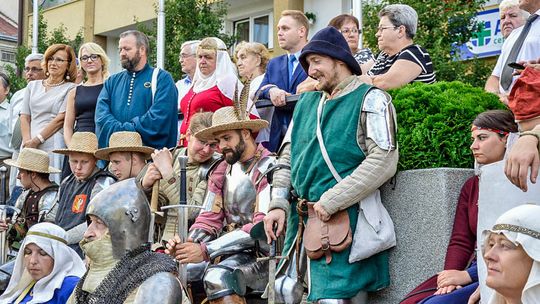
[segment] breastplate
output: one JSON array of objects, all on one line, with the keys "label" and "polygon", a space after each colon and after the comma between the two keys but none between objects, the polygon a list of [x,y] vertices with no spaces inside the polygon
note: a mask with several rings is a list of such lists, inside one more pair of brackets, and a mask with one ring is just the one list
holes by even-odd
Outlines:
[{"label": "breastplate", "polygon": [[244,225],[251,222],[256,202],[256,197],[257,195],[255,187],[252,182],[250,176],[243,171],[240,164],[238,163],[232,165],[230,172],[225,175],[225,180],[223,189],[224,197],[224,202],[223,202],[227,224],[236,223],[240,225]]}]

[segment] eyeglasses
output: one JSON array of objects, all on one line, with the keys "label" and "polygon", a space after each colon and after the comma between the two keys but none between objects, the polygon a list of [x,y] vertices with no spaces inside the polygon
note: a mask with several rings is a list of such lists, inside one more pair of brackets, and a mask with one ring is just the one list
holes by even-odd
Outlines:
[{"label": "eyeglasses", "polygon": [[47,60],[50,62],[58,63],[60,64],[68,61],[67,59],[63,59],[58,57],[52,57]]},{"label": "eyeglasses", "polygon": [[29,67],[25,67],[24,70],[27,74],[29,72],[33,73],[37,73],[43,71],[43,69],[41,68],[32,67],[32,68]]},{"label": "eyeglasses", "polygon": [[385,29],[393,28],[394,29],[398,28],[400,26],[396,26],[390,25],[392,26],[381,26],[377,27],[377,32],[381,32]]},{"label": "eyeglasses", "polygon": [[179,59],[184,59],[195,56],[195,54],[180,54]]},{"label": "eyeglasses", "polygon": [[92,54],[90,55],[85,55],[81,57],[80,56],[80,60],[84,62],[88,61],[89,58],[92,62],[98,60],[99,57],[100,59],[100,56],[96,54]]},{"label": "eyeglasses", "polygon": [[363,30],[354,28],[352,29],[346,29],[348,28],[339,30],[340,33],[347,35],[350,33],[354,34],[361,33],[363,32],[361,31]]}]

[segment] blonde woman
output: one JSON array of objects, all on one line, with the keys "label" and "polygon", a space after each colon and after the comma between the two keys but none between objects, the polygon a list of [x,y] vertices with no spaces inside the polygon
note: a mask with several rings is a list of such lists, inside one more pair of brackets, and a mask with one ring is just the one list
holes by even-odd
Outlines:
[{"label": "blonde woman", "polygon": [[74,132],[95,132],[94,114],[97,100],[103,86],[104,81],[109,75],[108,66],[110,61],[105,52],[97,43],[89,42],[84,44],[80,47],[78,57],[81,68],[86,76],[86,81],[69,92],[67,101],[65,118],[64,123],[64,138],[66,145],[70,144],[71,138]]},{"label": "blonde woman", "polygon": [[[262,82],[270,56],[268,50],[263,44],[255,42],[241,42],[236,47],[236,63],[239,76],[245,81],[249,81],[250,85],[249,92],[249,99],[253,101],[257,99],[257,91]],[[274,107],[266,107],[268,108],[256,109],[259,117],[270,122],[272,119]],[[256,142],[266,143],[269,141],[270,133],[269,126],[259,131]]]}]

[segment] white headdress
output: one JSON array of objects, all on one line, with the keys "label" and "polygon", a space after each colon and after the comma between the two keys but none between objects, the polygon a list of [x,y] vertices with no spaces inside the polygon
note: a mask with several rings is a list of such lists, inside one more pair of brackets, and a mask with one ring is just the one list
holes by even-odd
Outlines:
[{"label": "white headdress", "polygon": [[209,37],[217,43],[217,49],[216,70],[210,75],[203,75],[197,65],[193,80],[193,92],[198,93],[207,90],[217,85],[222,94],[233,101],[236,88],[238,88],[238,92],[242,92],[243,84],[239,81],[236,68],[229,55],[225,44],[221,39],[214,37]]},{"label": "white headdress", "polygon": [[51,223],[38,223],[30,228],[23,242],[20,250],[17,256],[12,276],[6,291],[0,297],[0,303],[10,303],[16,300],[23,290],[32,282],[32,278],[24,265],[24,249],[26,245],[32,243],[38,246],[54,259],[54,265],[50,274],[36,282],[33,288],[33,297],[29,304],[34,303],[43,303],[52,300],[55,290],[61,287],[65,277],[70,276],[82,277],[86,271],[84,263],[75,251],[67,246],[66,235],[65,230],[58,226]]},{"label": "white headdress", "polygon": [[[533,304],[540,303],[540,210],[540,206],[528,204],[524,204],[514,208],[506,212],[498,218],[495,224],[491,230],[484,230],[483,235],[486,240],[483,244],[486,244],[490,233],[502,234],[510,241],[517,245],[521,245],[524,250],[533,261],[532,267],[528,278],[522,293],[522,304]],[[492,304],[499,303],[504,303],[501,295],[495,292],[488,303]]]}]

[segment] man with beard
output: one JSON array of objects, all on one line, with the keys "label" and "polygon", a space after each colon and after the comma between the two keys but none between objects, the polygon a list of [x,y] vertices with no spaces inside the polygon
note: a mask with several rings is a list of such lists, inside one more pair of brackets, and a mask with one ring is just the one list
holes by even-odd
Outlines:
[{"label": "man with beard", "polygon": [[[270,187],[265,175],[266,171],[275,161],[275,157],[264,147],[256,144],[252,133],[268,126],[268,122],[260,119],[250,120],[246,112],[246,106],[239,105],[219,108],[212,116],[212,126],[196,133],[197,138],[218,140],[220,149],[225,159],[210,176],[208,183],[208,192],[203,205],[205,209],[198,217],[190,229],[188,241],[182,244],[178,238],[169,241],[166,252],[172,255],[181,263],[197,263],[220,260],[215,264],[211,263],[204,272],[203,281],[205,292],[210,303],[246,303],[244,296],[247,291],[263,291],[268,279],[267,267],[257,260],[256,241],[251,238],[249,233],[253,225],[261,221],[267,211],[270,198]],[[187,279],[195,279],[192,271]],[[188,266],[188,272],[194,270]]]},{"label": "man with beard", "polygon": [[119,50],[122,66],[125,70],[112,76],[106,80],[97,102],[95,114],[96,128],[100,148],[107,147],[110,136],[115,132],[122,131],[132,131],[140,133],[144,145],[159,149],[166,147],[175,147],[177,135],[177,113],[173,110],[178,108],[178,98],[176,89],[171,75],[166,71],[150,67],[147,63],[149,49],[148,38],[143,33],[133,30],[121,33],[119,43]]},{"label": "man with beard", "polygon": [[134,179],[129,179],[117,183],[93,198],[86,212],[88,227],[80,244],[89,260],[88,270],[79,282],[67,303],[75,303],[79,304],[96,303],[120,304],[125,303],[160,303],[171,304],[181,303],[181,286],[175,275],[177,269],[173,259],[163,254],[151,252],[148,241],[151,213],[148,201],[142,191],[138,188]]},{"label": "man with beard", "polygon": [[[328,27],[315,34],[310,42],[303,49],[299,61],[309,76],[317,80],[322,91],[304,93],[297,103],[289,139],[285,142],[278,163],[285,168],[275,172],[270,210],[264,221],[268,242],[283,233],[286,219],[287,223],[284,251],[290,258],[278,271],[288,270],[276,280],[277,291],[287,298],[302,299],[303,282],[296,280],[303,277],[309,286],[308,302],[321,303],[367,303],[367,291],[381,290],[389,285],[388,252],[382,251],[360,261],[349,263],[350,246],[335,250],[323,243],[328,237],[324,232],[323,225],[336,215],[347,218],[351,231],[355,231],[358,216],[364,216],[378,223],[380,219],[379,208],[359,209],[359,202],[371,195],[396,172],[398,157],[396,135],[395,111],[389,95],[383,91],[363,83],[357,75],[361,75],[360,67],[354,58],[343,35],[334,27]],[[319,240],[324,254],[318,258],[310,258],[306,266],[302,257],[306,240]],[[311,228],[309,222],[304,229],[299,229],[302,218],[307,220],[308,205],[311,219],[318,218],[319,229]],[[290,203],[288,193],[292,186],[298,199]],[[290,275],[297,270],[301,271],[296,275]],[[277,224],[277,233],[273,232]],[[303,235],[302,230],[309,231]]]}]

